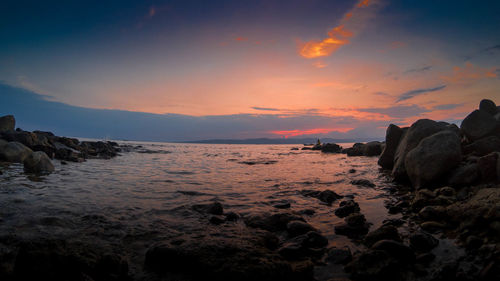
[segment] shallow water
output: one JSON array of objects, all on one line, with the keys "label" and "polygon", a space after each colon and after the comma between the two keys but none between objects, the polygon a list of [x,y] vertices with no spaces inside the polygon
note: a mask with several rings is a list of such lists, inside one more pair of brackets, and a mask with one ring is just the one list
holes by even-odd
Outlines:
[{"label": "shallow water", "polygon": [[[192,210],[191,205],[219,200],[223,205],[225,212],[233,211],[242,215],[258,212],[275,211],[274,204],[283,200],[290,201],[292,211],[311,209],[315,211],[314,215],[305,217],[307,221],[322,232],[329,240],[331,245],[348,245],[355,247],[348,239],[334,234],[334,225],[344,221],[333,214],[338,202],[329,207],[316,199],[302,196],[299,191],[305,189],[323,190],[330,189],[342,195],[353,195],[373,229],[381,225],[383,220],[392,217],[383,206],[385,189],[391,186],[389,180],[378,171],[377,157],[348,157],[343,154],[329,154],[316,151],[291,150],[295,145],[224,145],[202,144],[140,143],[146,148],[160,153],[124,152],[121,156],[108,160],[88,160],[83,163],[70,163],[63,165],[56,160],[56,173],[41,177],[33,177],[22,173],[22,165],[13,164],[3,170],[0,182],[0,235],[8,233],[25,238],[40,235],[55,237],[77,237],[83,240],[87,239],[134,248],[134,243],[142,239],[141,249],[161,237],[174,237],[185,233],[204,235],[206,230],[216,227],[209,224],[206,217]],[[349,183],[355,179],[367,179],[376,184],[375,188],[355,186]]]}]

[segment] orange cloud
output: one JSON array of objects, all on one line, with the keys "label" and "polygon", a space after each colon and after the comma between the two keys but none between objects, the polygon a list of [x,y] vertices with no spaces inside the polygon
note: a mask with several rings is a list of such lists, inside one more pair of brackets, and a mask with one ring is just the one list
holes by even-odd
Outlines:
[{"label": "orange cloud", "polygon": [[238,41],[248,41],[248,38],[244,37],[236,37],[235,40]]},{"label": "orange cloud", "polygon": [[345,26],[349,24],[353,21],[357,21],[362,20],[362,16],[360,16],[358,10],[366,8],[370,5],[370,0],[361,0],[357,5],[343,16],[340,24],[332,29],[328,33],[328,37],[322,40],[313,40],[303,43],[299,48],[299,54],[305,58],[316,58],[330,55],[344,45],[349,44],[349,38],[354,37],[354,32]]},{"label": "orange cloud", "polygon": [[306,135],[319,134],[323,134],[333,132],[339,132],[344,133],[354,129],[355,128],[314,128],[316,129],[302,130],[291,130],[275,131],[271,131],[270,133],[282,136],[286,138],[295,136]]},{"label": "orange cloud", "polygon": [[464,67],[456,66],[453,69],[453,73],[448,76],[442,76],[441,78],[445,81],[449,83],[460,84],[470,84],[475,82],[479,80],[490,78],[496,78],[498,73],[495,73],[495,68],[483,68],[478,66],[474,66],[471,62],[467,62]]}]

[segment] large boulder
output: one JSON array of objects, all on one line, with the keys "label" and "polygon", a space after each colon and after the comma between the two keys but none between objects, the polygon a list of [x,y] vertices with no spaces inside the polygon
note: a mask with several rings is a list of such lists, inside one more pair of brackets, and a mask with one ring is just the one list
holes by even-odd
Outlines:
[{"label": "large boulder", "polygon": [[453,187],[469,186],[477,182],[480,176],[479,172],[479,168],[477,163],[472,163],[460,166],[453,171],[448,180],[448,184]]},{"label": "large boulder", "polygon": [[362,149],[363,153],[363,156],[377,156],[381,154],[382,150],[382,144],[378,141],[373,141],[365,144]]},{"label": "large boulder", "polygon": [[321,152],[330,153],[340,153],[342,149],[342,147],[334,143],[326,143],[321,146]]},{"label": "large boulder", "polygon": [[464,154],[472,154],[476,156],[483,156],[495,151],[500,152],[500,137],[494,136],[490,136],[478,140],[464,147]]},{"label": "large boulder", "polygon": [[418,189],[428,184],[432,184],[438,180],[446,173],[458,166],[462,159],[460,139],[456,134],[450,131],[444,131],[432,135],[423,139],[416,147],[407,154],[405,161],[405,166],[409,177],[414,187]]},{"label": "large boulder", "polygon": [[0,150],[0,160],[3,160],[9,162],[23,163],[26,158],[32,153],[32,150],[21,143],[17,142],[9,142],[9,143],[3,146]]},{"label": "large boulder", "polygon": [[411,125],[406,134],[402,138],[395,153],[394,160],[394,166],[392,172],[392,174],[397,181],[405,181],[408,177],[406,172],[405,163],[405,159],[407,154],[419,144],[421,140],[436,133],[447,129],[449,124],[442,122],[437,122],[432,120],[426,119],[420,119]]},{"label": "large boulder", "polygon": [[404,132],[404,130],[394,124],[390,124],[386,131],[385,147],[380,156],[378,163],[382,168],[387,169],[392,169],[394,164],[394,156],[397,149],[399,143]]},{"label": "large boulder", "polygon": [[478,168],[481,178],[482,182],[487,182],[496,181],[497,179],[497,164],[498,160],[500,157],[500,153],[496,152],[493,152],[478,159]]},{"label": "large boulder", "polygon": [[475,141],[484,137],[492,135],[497,131],[497,121],[492,115],[488,113],[483,110],[475,110],[466,117],[463,121],[460,127],[469,140]]},{"label": "large boulder", "polygon": [[496,104],[492,101],[488,99],[483,99],[482,101],[481,99],[479,106],[479,110],[483,111],[491,115],[495,115],[497,112],[497,108]]},{"label": "large boulder", "polygon": [[4,132],[13,131],[15,130],[15,120],[14,116],[10,115],[8,115],[0,117],[0,133]]},{"label": "large boulder", "polygon": [[24,168],[25,172],[30,173],[35,173],[39,174],[44,173],[50,173],[54,171],[54,167],[50,159],[46,154],[45,152],[40,151],[36,151],[29,155],[24,161]]}]

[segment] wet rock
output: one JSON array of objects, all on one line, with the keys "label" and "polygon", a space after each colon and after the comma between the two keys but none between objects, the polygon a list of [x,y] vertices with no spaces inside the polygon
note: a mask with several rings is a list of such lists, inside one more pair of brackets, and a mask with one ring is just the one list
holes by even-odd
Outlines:
[{"label": "wet rock", "polygon": [[475,110],[466,117],[463,121],[461,125],[462,130],[469,140],[474,141],[494,134],[496,130],[497,126],[496,119],[490,114],[482,110]]},{"label": "wet rock", "polygon": [[423,189],[416,191],[415,196],[411,203],[411,207],[413,211],[418,211],[425,206],[429,205],[433,205],[432,199],[433,200],[436,196],[436,195],[433,191],[426,189]]},{"label": "wet rock", "polygon": [[475,163],[471,163],[473,164],[468,164],[460,166],[454,170],[448,180],[448,184],[454,187],[470,186],[478,181],[480,176],[479,173],[479,166]]},{"label": "wet rock", "polygon": [[355,143],[351,148],[347,148],[342,150],[342,153],[344,153],[348,155],[349,156],[363,156],[363,148],[364,144],[362,143]]},{"label": "wet rock", "polygon": [[483,156],[488,154],[492,152],[500,152],[500,137],[494,136],[490,136],[478,140],[464,147],[464,154],[471,154],[477,156]]},{"label": "wet rock", "polygon": [[201,213],[205,213],[215,215],[222,215],[223,213],[223,207],[221,203],[219,202],[212,202],[214,203],[193,205],[193,209]]},{"label": "wet rock", "polygon": [[302,221],[297,220],[295,221],[290,221],[286,226],[288,234],[292,237],[307,233],[307,232],[311,231],[315,231],[315,228],[311,226],[311,225],[307,223]]},{"label": "wet rock", "polygon": [[488,99],[484,99],[480,101],[479,108],[480,111],[483,111],[491,115],[495,115],[497,112],[497,108],[496,104],[492,101]]},{"label": "wet rock", "polygon": [[393,257],[397,258],[397,259],[406,263],[412,263],[415,259],[415,255],[412,249],[402,243],[392,240],[380,240],[370,247],[374,250],[384,251],[388,253]]},{"label": "wet rock", "polygon": [[237,213],[233,212],[228,212],[226,215],[226,220],[229,221],[237,221],[240,217]]},{"label": "wet rock", "polygon": [[393,124],[390,124],[386,131],[385,147],[380,156],[378,163],[383,169],[392,169],[394,165],[394,156],[399,143],[403,134],[403,129]]},{"label": "wet rock", "polygon": [[23,163],[26,158],[32,153],[32,152],[33,151],[24,145],[18,142],[10,142],[2,147],[1,146],[0,155],[0,160],[3,160],[8,162]]},{"label": "wet rock", "polygon": [[315,210],[311,209],[303,209],[305,210],[301,210],[300,213],[308,216],[311,216],[315,214]]},{"label": "wet rock", "polygon": [[336,193],[330,190],[319,191],[315,190],[301,190],[300,192],[303,196],[316,198],[325,203],[330,204],[337,200],[342,198],[344,196],[339,195]]},{"label": "wet rock", "polygon": [[266,232],[262,237],[262,242],[265,247],[269,249],[274,250],[278,248],[280,243],[280,241],[278,237],[274,234],[270,232]]},{"label": "wet rock", "polygon": [[330,153],[340,153],[342,149],[342,147],[334,143],[326,143],[321,146],[321,152]]},{"label": "wet rock", "polygon": [[28,173],[37,173],[35,174],[49,173],[53,172],[55,169],[50,159],[44,152],[40,151],[38,151],[31,153],[24,161],[24,171]]},{"label": "wet rock", "polygon": [[328,240],[327,238],[316,231],[310,231],[305,234],[305,238],[303,242],[303,246],[310,248],[322,248],[327,246],[328,244]]},{"label": "wet rock", "polygon": [[405,222],[404,220],[400,219],[385,219],[383,222],[384,225],[388,225],[398,227],[404,224]]},{"label": "wet rock", "polygon": [[448,131],[444,131],[432,135],[421,140],[421,142],[412,150],[407,155],[405,161],[405,168],[414,187],[418,189],[424,186],[432,184],[440,180],[443,175],[457,167],[462,160],[460,140],[456,133]]},{"label": "wet rock", "polygon": [[374,156],[378,156],[381,154],[382,150],[382,145],[380,142],[376,141],[366,143],[363,147],[363,156],[369,156],[367,157]]},{"label": "wet rock", "polygon": [[290,263],[271,251],[254,244],[250,241],[238,240],[239,241],[223,240],[212,238],[209,240],[199,240],[187,241],[181,245],[172,245],[168,243],[163,243],[155,245],[147,251],[145,261],[146,270],[162,273],[179,273],[193,277],[197,280],[241,280],[245,281],[256,280],[263,280],[267,281],[276,280],[298,280],[302,279],[307,280],[311,279],[312,273],[307,270],[292,267]]},{"label": "wet rock", "polygon": [[399,262],[388,253],[384,251],[374,250],[368,250],[358,255],[354,256],[352,261],[345,267],[346,272],[350,272],[350,276],[352,280],[368,281],[369,280],[401,280],[399,272],[400,267]]},{"label": "wet rock", "polygon": [[370,226],[366,221],[364,215],[357,213],[353,213],[355,214],[351,214],[344,219],[345,223],[335,226],[335,233],[339,235],[344,235],[350,237],[358,237],[367,234]]},{"label": "wet rock", "polygon": [[350,173],[354,173],[357,171],[354,169],[349,169],[348,173],[349,172]]},{"label": "wet rock", "polygon": [[355,180],[351,181],[351,184],[360,186],[371,187],[375,187],[376,185],[370,181],[366,179],[357,179],[359,180]]},{"label": "wet rock", "polygon": [[291,206],[290,202],[286,201],[278,203],[272,206],[275,208],[280,209],[289,209]]},{"label": "wet rock", "polygon": [[478,168],[480,175],[481,179],[483,182],[487,182],[496,181],[497,179],[497,164],[500,153],[495,152],[479,158],[478,161]]},{"label": "wet rock", "polygon": [[345,264],[351,261],[352,259],[352,254],[350,248],[346,246],[345,246],[341,248],[334,247],[328,250],[327,254],[326,261],[329,262],[337,264]]},{"label": "wet rock", "polygon": [[335,209],[334,214],[335,212],[335,215],[342,218],[347,216],[353,213],[357,213],[360,212],[360,208],[358,203],[353,200],[345,200],[341,202],[340,203],[339,208]]},{"label": "wet rock", "polygon": [[427,119],[420,119],[411,125],[411,126],[401,139],[401,140],[395,153],[394,160],[394,166],[392,170],[392,174],[396,181],[404,181],[408,178],[405,165],[405,160],[408,153],[415,148],[419,144],[421,140],[438,132],[448,129],[448,124]]},{"label": "wet rock", "polygon": [[417,252],[424,253],[431,251],[434,248],[439,244],[439,241],[430,234],[423,232],[418,232],[411,234],[409,238],[410,246],[410,247]]},{"label": "wet rock", "polygon": [[388,225],[384,225],[373,231],[368,233],[365,237],[364,240],[364,244],[370,247],[380,240],[388,240],[401,241],[397,228],[393,226]]},{"label": "wet rock", "polygon": [[445,196],[452,197],[456,195],[456,190],[450,187],[447,186],[440,188],[434,191],[437,195],[441,195]]},{"label": "wet rock", "polygon": [[222,217],[218,216],[211,216],[209,220],[210,223],[215,225],[219,225],[225,222],[225,221]]},{"label": "wet rock", "polygon": [[424,220],[428,220],[437,219],[442,220],[446,219],[446,208],[442,206],[425,206],[420,210],[418,214],[421,219]]},{"label": "wet rock", "polygon": [[278,251],[278,253],[287,259],[291,260],[295,260],[302,259],[309,256],[320,256],[324,253],[323,249],[328,243],[327,238],[318,233],[314,231],[310,231],[285,242],[282,247]]},{"label": "wet rock", "polygon": [[304,219],[296,215],[288,213],[277,213],[273,214],[267,213],[260,214],[254,214],[244,217],[244,221],[247,226],[254,228],[258,228],[274,232],[275,231],[279,231],[286,230],[288,223],[292,221],[305,221]]},{"label": "wet rock", "polygon": [[433,233],[440,231],[446,227],[445,224],[439,222],[433,221],[427,221],[420,224],[420,226],[421,228],[426,231]]},{"label": "wet rock", "polygon": [[13,115],[8,115],[0,117],[0,133],[12,131],[16,130],[15,129],[15,119]]}]

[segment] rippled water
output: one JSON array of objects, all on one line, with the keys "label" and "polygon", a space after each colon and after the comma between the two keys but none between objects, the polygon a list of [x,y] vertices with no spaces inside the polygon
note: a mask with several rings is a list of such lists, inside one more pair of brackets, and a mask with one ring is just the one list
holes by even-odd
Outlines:
[{"label": "rippled water", "polygon": [[[379,226],[389,215],[383,205],[385,189],[391,185],[379,171],[376,157],[348,157],[342,154],[328,154],[315,151],[291,150],[295,145],[236,145],[141,143],[144,147],[161,153],[144,153],[130,152],[109,160],[89,160],[83,163],[69,163],[63,166],[56,160],[56,172],[40,178],[29,177],[22,172],[22,165],[14,164],[3,168],[0,184],[0,234],[10,233],[20,237],[42,236],[93,239],[95,243],[112,244],[138,251],[137,256],[142,256],[143,249],[156,240],[186,233],[203,235],[206,230],[218,227],[209,224],[206,217],[192,210],[191,205],[219,200],[224,205],[224,211],[233,211],[242,215],[256,212],[277,210],[272,206],[282,200],[290,200],[292,212],[312,208],[316,213],[305,217],[310,224],[322,231],[332,245],[349,243],[348,239],[334,234],[334,225],[343,220],[333,214],[338,202],[329,207],[316,199],[302,196],[299,191],[305,189],[323,190],[330,189],[342,195],[353,195],[369,222],[373,223],[372,229]],[[361,187],[350,184],[353,179],[368,179],[376,184],[375,188]]]}]

